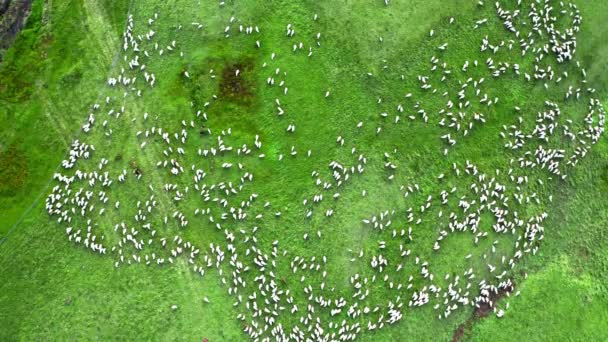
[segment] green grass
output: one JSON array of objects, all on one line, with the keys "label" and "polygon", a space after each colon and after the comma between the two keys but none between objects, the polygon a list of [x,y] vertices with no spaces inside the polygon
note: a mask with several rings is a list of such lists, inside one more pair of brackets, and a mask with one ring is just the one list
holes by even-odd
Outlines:
[{"label": "green grass", "polygon": [[604,340],[607,320],[605,291],[594,277],[585,274],[577,275],[571,268],[567,258],[549,265],[526,280],[520,288],[523,293],[518,298],[511,300],[511,308],[510,317],[500,321],[495,319],[486,320],[476,325],[471,333],[471,338],[475,340],[488,340],[511,341],[521,339],[532,341],[558,340],[597,341]]},{"label": "green grass", "polygon": [[[202,280],[184,263],[171,266],[113,266],[114,257],[103,257],[67,242],[61,226],[47,216],[42,199],[56,183],[50,181],[72,140],[79,137],[97,146],[94,159],[79,161],[79,169],[94,170],[102,156],[110,160],[108,170],[115,175],[135,161],[144,174],[141,182],[130,181],[107,190],[113,201],[119,199],[122,205],[95,219],[107,240],[120,238],[110,228],[123,220],[131,223],[136,201],[149,197],[148,183],[158,190],[168,181],[183,188],[192,182],[170,177],[168,170],[155,167],[165,146],[156,137],[142,150],[135,132],[150,129],[151,123],[173,133],[181,130],[180,120],[195,120],[193,113],[215,94],[219,96],[206,110],[214,136],[205,138],[192,129],[180,163],[205,169],[208,184],[229,180],[237,184],[242,172],[221,169],[221,162],[242,162],[256,177],[243,188],[261,195],[252,212],[264,214],[264,220],[223,224],[233,230],[259,225],[258,245],[267,250],[276,238],[288,253],[276,270],[283,287],[292,289],[302,310],[307,302],[298,276],[290,276],[289,260],[295,256],[327,255],[328,283],[347,299],[355,292],[347,278],[354,273],[372,276],[368,258],[379,253],[378,242],[386,239],[390,266],[401,262],[389,231],[379,232],[361,224],[361,220],[390,208],[399,210],[393,218],[393,228],[408,228],[403,210],[423,204],[427,196],[456,185],[459,189],[452,197],[470,196],[471,176],[453,176],[450,165],[470,160],[488,174],[522,154],[507,152],[498,134],[502,126],[517,122],[513,106],[522,106],[522,116],[532,120],[547,98],[562,102],[564,84],[545,90],[540,84],[526,83],[513,75],[487,80],[483,91],[502,98],[497,106],[483,110],[488,123],[473,128],[467,137],[457,134],[458,143],[445,158],[439,136],[450,130],[406,118],[415,113],[414,102],[402,96],[409,91],[430,114],[445,106],[445,99],[419,89],[418,74],[439,80],[438,73],[429,73],[431,56],[439,56],[457,71],[465,59],[484,61],[490,55],[477,52],[482,36],[505,37],[505,32],[489,7],[465,1],[394,1],[386,8],[381,1],[228,2],[221,9],[215,1],[77,1],[34,2],[33,15],[0,66],[0,125],[0,168],[0,247],[0,325],[0,340],[110,340],[246,340],[235,314],[247,312],[242,305],[234,308],[218,273],[210,270]],[[540,255],[525,259],[512,274],[522,295],[505,300],[512,305],[503,319],[492,317],[474,321],[464,336],[472,340],[550,339],[555,340],[606,340],[607,273],[605,195],[608,185],[608,149],[604,138],[564,181],[553,180],[541,186],[534,181],[547,175],[540,171],[525,171],[533,181],[523,191],[539,193],[543,199],[539,205],[512,206],[526,218],[544,211],[550,214]],[[513,237],[492,234],[475,248],[471,232],[449,235],[438,254],[429,248],[448,221],[436,219],[438,210],[457,209],[452,201],[446,209],[433,204],[407,246],[429,263],[437,277],[497,262],[501,255],[513,255]],[[108,88],[105,81],[123,66],[122,35],[128,11],[133,14],[138,34],[147,28],[146,20],[158,11],[156,40],[166,44],[175,39],[184,55],[150,59],[146,67],[157,75],[158,84],[140,97],[122,98],[122,90]],[[578,4],[584,16],[577,56],[587,68],[589,85],[597,88],[600,99],[607,99],[606,76],[606,2],[582,0]],[[459,310],[446,319],[436,320],[438,312],[429,308],[406,310],[401,323],[360,336],[362,340],[450,340],[455,330],[470,318],[472,309]],[[179,229],[174,221],[161,232],[169,236],[178,234],[202,247],[225,240],[224,233],[191,212],[207,204],[173,201],[170,193],[156,191],[160,213],[150,214],[152,222],[160,223],[163,215],[179,209],[190,218],[189,229]],[[370,159],[363,175],[354,175],[340,190],[340,200],[332,200],[333,187],[308,221],[301,200],[322,192],[309,174],[316,169],[324,180],[330,180],[329,161],[356,166],[359,152]],[[232,127],[232,135],[223,137],[227,144],[252,147],[255,134],[260,136],[266,159],[229,154],[213,159],[196,157],[194,151],[215,145],[218,133]],[[242,76],[248,94],[245,99],[228,94],[221,86],[230,83],[233,65],[247,65]],[[244,25],[258,25],[263,33],[248,36],[234,32],[228,40],[222,33],[231,15]],[[94,133],[85,136],[79,129],[93,103],[102,103]],[[381,281],[370,286],[369,304],[394,298],[395,294]],[[286,97],[265,82],[278,66],[290,91]],[[586,103],[560,103],[568,117],[580,119]],[[392,181],[383,165],[383,152],[391,153],[391,161],[398,166]],[[423,192],[404,198],[398,186],[418,183]],[[307,50],[291,52],[293,42],[314,46],[313,57],[306,57]],[[513,60],[519,54],[502,51],[492,57],[498,62]],[[481,30],[471,31],[473,21],[485,16],[491,20]],[[399,125],[392,124],[398,103],[407,108]],[[127,111],[118,119],[102,115],[124,105]],[[497,253],[482,261],[494,239],[500,239]],[[100,123],[107,118],[114,133],[107,139]],[[297,323],[298,315],[280,317],[286,328]],[[286,23],[292,23],[297,31],[295,38],[285,38]],[[443,88],[455,89],[462,74],[456,73]],[[485,69],[471,67],[469,77],[485,76]],[[278,118],[274,99],[279,98],[286,114]],[[318,273],[308,272],[307,283],[322,282]],[[483,216],[481,229],[491,231],[491,217]],[[229,198],[233,206],[248,196],[241,194]],[[395,274],[394,281],[407,283],[407,274]],[[322,32],[321,47],[314,47],[316,32]],[[296,123],[296,134],[284,133],[290,123]],[[558,70],[576,71],[573,66],[559,66],[549,61]],[[321,214],[330,207],[336,211],[331,219]],[[206,28],[196,31],[190,22],[202,22]],[[533,65],[529,57],[520,61],[522,68]],[[346,138],[344,147],[337,147],[336,136]],[[366,259],[350,261],[362,249]],[[411,259],[403,261],[407,270],[415,270]],[[446,41],[450,45],[444,53],[436,49]],[[468,261],[463,258],[473,248],[476,256]],[[430,283],[416,278],[416,289]],[[260,208],[266,199],[272,202],[269,210]],[[209,205],[216,218],[222,208]],[[554,147],[574,148],[558,140]],[[289,156],[292,145],[297,147],[297,156]],[[496,179],[512,186],[503,174]],[[151,114],[147,122],[142,121],[145,110]],[[112,104],[103,105],[106,96],[112,97]],[[254,48],[256,39],[263,41],[260,49]],[[448,176],[440,182],[436,178],[441,172]],[[319,229],[324,239],[315,238]],[[191,79],[182,77],[188,69]]]},{"label": "green grass", "polygon": [[[57,166],[65,155],[66,148],[77,133],[81,118],[100,92],[99,87],[110,67],[115,51],[108,51],[106,55],[98,53],[100,42],[89,38],[93,31],[107,28],[83,26],[79,18],[84,16],[84,1],[52,2],[52,6],[44,5],[42,1],[35,1],[28,24],[7,54],[0,71],[0,121],[4,127],[11,127],[0,131],[0,152],[4,153],[9,147],[25,152],[24,158],[29,168],[24,171],[28,176],[17,191],[0,199],[3,220],[0,224],[0,235],[5,235],[37,197],[46,193],[45,187]],[[117,1],[107,9],[113,11],[113,21],[104,23],[109,27],[113,27],[116,42],[126,19],[127,1]],[[42,18],[47,18],[46,26],[42,26]],[[118,46],[112,48],[117,51]]]}]

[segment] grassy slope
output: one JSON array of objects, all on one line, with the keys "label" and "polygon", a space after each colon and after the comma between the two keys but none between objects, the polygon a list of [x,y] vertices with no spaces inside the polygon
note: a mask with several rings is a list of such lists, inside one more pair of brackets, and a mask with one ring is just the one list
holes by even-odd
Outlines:
[{"label": "grassy slope", "polygon": [[[198,339],[205,335],[213,340],[242,339],[229,308],[230,301],[212,277],[201,281],[184,270],[164,269],[145,270],[140,266],[113,271],[110,261],[70,247],[38,205],[0,249],[0,271],[7,280],[0,285],[0,306],[13,309],[0,313],[3,339],[35,337],[61,339],[69,337],[109,337],[119,333],[126,338]],[[310,141],[304,133],[270,148],[285,154],[295,142],[301,153],[310,147],[328,161],[335,157],[320,150],[344,130],[338,127],[353,127],[362,116],[375,114],[379,109],[368,106],[379,96],[396,85],[390,79],[366,80],[358,76],[369,70],[382,75],[380,58],[388,58],[390,66],[400,62],[415,75],[417,63],[430,57],[429,52],[417,48],[417,44],[425,44],[424,34],[444,16],[454,13],[454,9],[438,1],[415,5],[396,4],[408,20],[408,25],[402,25],[403,18],[394,18],[380,6],[372,8],[387,23],[387,27],[372,28],[361,41],[348,40],[348,36],[328,37],[328,49],[319,49],[320,60],[313,73],[307,67],[299,67],[295,58],[290,62],[297,66],[289,74],[295,98],[286,99],[286,108],[300,107],[298,131],[314,132],[327,138]],[[24,97],[19,103],[5,103],[3,120],[14,120],[10,113],[30,113],[16,116],[13,132],[2,132],[3,145],[18,147],[27,157],[30,173],[15,197],[3,196],[0,208],[10,225],[29,204],[63,155],[65,147],[48,149],[75,132],[86,108],[96,96],[97,89],[105,75],[97,69],[85,73],[94,65],[101,65],[99,69],[108,70],[112,60],[112,50],[99,57],[93,52],[104,48],[99,38],[111,31],[120,33],[126,7],[107,2],[105,22],[93,17],[88,25],[90,32],[80,38],[81,50],[66,49],[65,45],[74,41],[69,24],[77,21],[65,20],[66,28],[54,23],[50,30],[56,33],[48,48],[49,56],[58,56],[41,64],[41,72],[32,74],[30,83],[50,82],[48,89],[42,85],[35,91],[42,96]],[[362,15],[368,8],[357,2],[346,7],[309,4],[300,7],[271,1],[265,9],[239,8],[238,13],[248,13],[250,20],[260,21],[278,37],[282,32],[285,21],[263,13],[281,13],[295,16],[296,25],[304,22],[309,14],[318,11],[322,18],[336,17],[337,25],[343,28],[373,27],[375,19]],[[578,254],[566,259],[559,256],[572,239],[556,237],[553,245],[546,243],[542,258],[534,259],[531,269],[540,271],[538,280],[530,279],[530,293],[521,297],[521,306],[540,301],[542,293],[533,289],[546,286],[547,280],[567,277],[579,267],[590,268]],[[467,317],[465,311],[447,321],[432,320],[428,312],[415,310],[398,328],[382,330],[379,334],[367,335],[369,339],[387,338],[448,339],[456,326]],[[296,177],[296,186],[291,186],[293,178],[270,182],[264,191],[277,195],[276,202],[288,206],[291,198],[302,198],[301,191],[309,191],[309,169],[315,166],[299,159],[291,164],[276,164],[280,174]],[[586,196],[574,201],[574,189],[586,185],[591,189],[598,174],[579,170],[574,184],[563,187],[563,213],[579,212],[591,202],[602,204],[601,192],[582,192]],[[266,119],[263,126],[249,127],[245,122],[239,133],[246,136],[248,129],[262,130],[268,141],[278,141],[287,122],[278,123]],[[588,237],[589,241],[603,241],[597,237],[600,225],[579,225],[580,216],[572,216],[569,236]],[[55,4],[57,13],[69,18],[95,14],[95,8],[86,2],[74,2],[68,7]],[[342,230],[340,223],[328,226],[349,239],[313,246],[321,250],[331,250],[353,244],[352,238],[358,234]],[[235,58],[235,52],[228,50],[199,51],[187,62],[194,64],[205,62],[214,55],[229,60]],[[589,275],[581,275],[581,280],[568,283],[574,289],[600,297],[606,290],[591,291]],[[319,131],[314,122],[306,123],[302,118],[315,117],[317,108],[325,115],[341,112]],[[326,84],[339,84],[332,91],[336,99],[329,103],[318,104],[312,94],[320,94],[327,88]],[[171,114],[171,107],[187,105],[188,93],[157,104]],[[301,234],[311,229],[294,220],[292,231],[284,238],[293,242],[300,241]],[[495,335],[501,321],[487,320],[474,333]],[[528,318],[523,312],[536,315],[531,309],[522,308],[521,316],[508,317],[503,321],[519,327]],[[606,153],[593,152],[594,162],[586,161],[582,167],[605,165]],[[175,76],[184,65],[161,65],[165,79]],[[381,170],[373,171],[363,180],[373,185],[383,181]],[[407,137],[423,152],[426,147],[423,135]],[[143,4],[134,11],[144,18],[156,7]],[[36,31],[25,31],[19,41],[40,39]],[[170,84],[156,90],[166,100],[173,88]],[[260,104],[274,100],[274,94],[262,91]],[[377,197],[378,210],[388,203],[382,194],[370,194]],[[200,15],[213,24],[221,25],[206,11],[200,10]],[[202,305],[202,294],[212,297],[213,305]],[[377,48],[377,35],[385,36],[384,48]],[[177,7],[172,16],[179,17],[189,10]],[[329,61],[354,67],[329,68]],[[309,246],[293,245],[296,252],[304,253]],[[175,314],[167,308],[176,303],[182,308]],[[66,89],[79,89],[73,96],[64,96]],[[592,57],[595,69],[606,65]],[[590,12],[599,5],[590,2],[585,9]],[[45,120],[44,112],[61,113]],[[599,253],[601,246],[590,246],[591,253]],[[218,120],[222,125],[232,121],[229,117]],[[390,55],[399,49],[405,49],[403,55]],[[137,151],[125,149],[124,153],[136,155]],[[59,130],[58,134],[44,134],[53,129]],[[330,81],[319,79],[316,75],[325,75]],[[513,312],[520,311],[515,300]],[[18,141],[25,136],[34,141]],[[247,122],[252,125],[260,121],[252,119]],[[115,146],[111,153],[123,151]],[[336,25],[322,20],[321,25]],[[596,48],[586,51],[591,57]],[[282,229],[283,224],[267,229]],[[290,47],[276,43],[286,51]],[[74,52],[62,59],[66,51]],[[217,49],[223,40],[217,38]],[[239,113],[239,108],[226,107]],[[569,221],[556,218],[556,223]],[[35,127],[27,124],[37,120]],[[15,66],[17,72],[25,67]],[[346,204],[356,199],[353,195]],[[127,291],[134,286],[138,291]],[[601,40],[601,34],[592,41]],[[334,267],[341,269],[339,261]]]},{"label": "grassy slope", "polygon": [[[608,148],[605,140],[573,175],[574,185],[560,188],[550,212],[549,230],[540,257],[529,261],[530,277],[521,285],[522,297],[511,300],[512,311],[503,319],[491,317],[477,324],[469,336],[473,340],[522,340],[535,341],[558,340],[606,340],[607,323],[608,291],[607,283],[608,265],[608,241],[605,230],[608,220],[605,208],[607,201],[606,194],[608,190]],[[590,0],[579,3],[585,20],[581,35],[579,52],[592,71],[590,79],[604,94],[608,83],[606,76],[608,64],[608,52],[603,42],[608,34],[608,26],[600,24],[608,20],[608,2]]]},{"label": "grassy slope", "polygon": [[[42,1],[35,1],[31,18],[8,53],[0,71],[0,122],[2,126],[12,128],[0,132],[0,149],[2,166],[0,196],[0,214],[3,218],[0,224],[0,236],[5,235],[38,196],[46,193],[45,187],[55,168],[65,155],[65,151],[72,138],[78,134],[79,123],[89,107],[98,97],[100,84],[104,80],[116,54],[118,45],[106,48],[108,42],[118,42],[124,25],[128,2],[124,0],[113,2],[107,13],[88,13],[84,1],[77,0],[66,2],[52,2],[52,7],[46,7]],[[15,151],[12,158],[22,160],[19,170],[12,169],[7,173],[12,161],[4,156],[5,151]],[[80,20],[94,15],[96,22]],[[106,39],[99,34],[110,34]]]},{"label": "grassy slope", "polygon": [[[194,281],[191,272],[168,270],[149,273],[135,267],[117,273],[108,261],[74,249],[66,250],[62,236],[53,234],[42,209],[43,201],[39,201],[0,252],[2,281],[0,299],[2,309],[0,340],[31,339],[101,339],[122,338],[131,340],[159,338],[170,340],[179,337],[195,340],[205,336],[217,340],[234,340],[239,329],[233,320],[220,321],[218,317],[228,317],[223,299],[205,308],[201,307],[203,289],[213,288],[219,299],[225,292],[209,278],[206,282]],[[118,42],[125,25],[128,1],[87,1],[53,2],[53,7],[46,10],[51,22],[42,27],[42,1],[35,1],[34,13],[7,56],[0,72],[0,86],[3,90],[0,108],[2,126],[12,128],[1,132],[2,152],[16,150],[19,154],[16,159],[26,160],[22,170],[2,169],[3,191],[0,201],[0,235],[4,235],[36,198],[47,191],[44,187],[49,181],[54,169],[64,157],[70,138],[75,136],[88,107],[98,98],[99,89],[111,67],[118,45],[111,46],[112,51],[104,50],[107,45],[103,34],[113,35],[109,41]],[[3,180],[15,177],[15,173],[24,175],[24,182],[9,188]],[[174,304],[179,306],[180,316],[176,316],[169,308]],[[95,5],[106,13],[92,12]],[[2,159],[8,166],[15,161]],[[92,19],[83,25],[82,18]]]}]

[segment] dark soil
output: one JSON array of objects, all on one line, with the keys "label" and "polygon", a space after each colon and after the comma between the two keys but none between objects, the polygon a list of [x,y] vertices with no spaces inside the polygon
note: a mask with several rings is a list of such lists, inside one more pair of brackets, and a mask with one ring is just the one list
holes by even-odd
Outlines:
[{"label": "dark soil", "polygon": [[[454,332],[452,338],[452,342],[457,342],[462,341],[466,333],[470,331],[475,322],[486,317],[493,312],[493,307],[488,304],[490,303],[480,302],[473,312],[471,317],[466,321],[460,325],[458,327]],[[508,293],[513,292],[515,284],[514,283],[511,287],[498,289],[497,293],[492,292],[489,299],[493,303],[494,307],[498,301]]]},{"label": "dark soil", "polygon": [[[479,307],[474,311],[474,315],[478,318],[483,318],[487,316],[493,312],[493,307],[489,303],[482,302],[478,303]],[[492,292],[490,295],[490,301],[495,305],[503,297],[508,293],[512,292],[515,286],[511,286],[511,287],[503,289],[499,289],[497,293]]]},{"label": "dark soil", "polygon": [[457,342],[462,340],[464,336],[466,331],[470,330],[471,326],[472,328],[472,323],[473,323],[471,319],[469,319],[458,327],[454,333],[452,337],[452,342]]},{"label": "dark soil", "polygon": [[[220,94],[223,99],[234,103],[247,106],[251,104],[255,93],[255,85],[252,80],[253,60],[249,59],[244,59],[237,62],[228,64],[223,68],[220,83]],[[237,76],[237,69],[239,73]]]}]

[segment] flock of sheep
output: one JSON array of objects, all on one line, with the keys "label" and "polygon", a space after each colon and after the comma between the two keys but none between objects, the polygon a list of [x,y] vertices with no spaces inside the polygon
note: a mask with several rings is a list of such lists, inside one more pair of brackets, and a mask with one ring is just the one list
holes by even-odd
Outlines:
[{"label": "flock of sheep", "polygon": [[[48,213],[64,226],[67,239],[94,252],[111,255],[117,268],[125,264],[186,265],[201,276],[215,270],[234,302],[234,308],[246,334],[255,340],[353,340],[364,331],[379,329],[400,321],[411,307],[432,306],[441,320],[462,308],[486,308],[502,318],[510,305],[496,299],[515,291],[512,269],[527,255],[536,254],[543,240],[546,215],[537,205],[553,198],[544,198],[534,189],[553,178],[563,179],[600,138],[604,129],[605,111],[587,83],[585,70],[576,62],[579,77],[550,65],[573,65],[582,17],[575,5],[546,0],[527,1],[525,6],[520,0],[510,10],[495,4],[496,17],[470,23],[471,29],[482,30],[497,20],[504,25],[505,36],[485,36],[473,56],[454,66],[442,59],[449,46],[440,41],[426,71],[417,77],[421,89],[405,91],[394,111],[380,113],[375,119],[358,123],[355,132],[372,128],[379,140],[386,129],[399,129],[404,121],[439,126],[444,133],[436,138],[445,142],[439,154],[446,155],[484,126],[501,98],[490,86],[503,77],[552,89],[562,83],[570,85],[563,99],[541,99],[544,109],[531,118],[518,107],[512,109],[514,123],[503,126],[496,138],[504,140],[505,153],[514,154],[508,165],[486,171],[473,161],[463,160],[435,177],[438,184],[447,184],[446,180],[464,178],[469,187],[446,186],[436,193],[426,193],[418,183],[395,185],[414,206],[389,208],[356,219],[380,238],[375,251],[353,248],[346,251],[362,271],[346,275],[352,292],[345,292],[328,275],[332,255],[294,255],[275,233],[264,228],[268,220],[280,220],[282,212],[255,190],[255,174],[247,163],[269,160],[260,134],[248,144],[233,145],[231,128],[213,126],[213,106],[216,96],[178,120],[179,129],[162,127],[157,116],[133,104],[162,82],[148,66],[158,60],[181,58],[188,53],[179,43],[180,30],[213,30],[199,22],[181,26],[167,42],[159,38],[156,13],[140,27],[130,15],[123,39],[124,68],[107,79],[110,95],[101,103],[93,105],[82,130],[82,139],[74,141],[45,205]],[[356,138],[344,133],[331,148],[349,148],[353,160],[334,161],[311,172],[314,191],[300,200],[304,221],[320,214],[328,219],[341,214],[336,207],[351,184],[365,176],[367,164],[380,160],[387,175],[386,187],[395,186],[393,180],[399,169],[393,158],[399,154],[397,149],[370,156],[350,143]],[[93,135],[109,142],[126,125],[137,127],[135,152],[149,157],[156,171],[134,163],[122,170],[111,169],[115,157],[104,155],[104,147],[85,142]],[[470,250],[450,272],[437,274],[434,257],[441,254],[447,241],[457,234],[469,234],[476,248]],[[272,53],[261,68],[268,71],[267,86],[277,88],[276,115],[290,116],[280,99],[289,96],[286,73],[290,66],[280,64],[280,55]],[[296,25],[287,23],[285,37],[294,55],[307,50],[303,57],[314,61],[314,52],[332,32],[314,34],[309,45],[297,41]],[[250,35],[257,49],[265,43],[260,27],[242,25],[232,16],[221,34],[227,39],[236,34]],[[204,245],[185,237],[189,226],[221,232],[225,239]],[[423,249],[411,249],[419,231],[426,223],[438,228],[436,238]],[[575,120],[565,118],[561,102],[586,101],[587,114]],[[300,156],[296,145],[274,159],[288,164],[291,158],[315,158],[310,150]],[[341,238],[323,235],[323,226],[301,237],[309,244],[311,239]],[[441,107],[437,110],[426,107],[413,95],[421,92]],[[511,208],[527,206],[539,212],[530,216]],[[516,53],[522,61],[502,58],[504,51]],[[295,134],[297,125],[291,121],[283,134]],[[194,78],[194,70],[184,70],[179,77]],[[360,200],[365,202],[372,189],[362,190]],[[332,95],[329,91],[319,95],[319,102]],[[235,77],[243,77],[243,70],[235,70]],[[459,19],[449,19],[448,30]],[[311,16],[311,26],[321,19]],[[434,29],[428,39],[438,39]],[[566,19],[570,26],[558,29]]]}]

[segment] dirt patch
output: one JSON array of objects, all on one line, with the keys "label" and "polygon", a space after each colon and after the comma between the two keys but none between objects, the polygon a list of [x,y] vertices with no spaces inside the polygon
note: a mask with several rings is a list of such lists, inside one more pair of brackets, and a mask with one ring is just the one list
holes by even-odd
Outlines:
[{"label": "dirt patch", "polygon": [[452,337],[451,341],[453,342],[457,342],[462,341],[465,335],[465,332],[470,330],[472,326],[473,322],[470,318],[465,323],[461,324],[455,331]]},{"label": "dirt patch", "polygon": [[497,292],[491,292],[489,298],[490,302],[494,304],[491,307],[490,304],[485,302],[481,302],[477,303],[479,307],[478,306],[474,312],[474,316],[478,318],[486,318],[489,314],[493,312],[493,309],[498,301],[508,293],[512,292],[514,288],[514,284],[503,288],[499,288]]},{"label": "dirt patch", "polygon": [[134,175],[139,176],[143,174],[143,172],[138,166],[137,162],[134,160],[133,159],[130,163],[131,168]]},{"label": "dirt patch", "polygon": [[473,312],[470,318],[466,321],[458,326],[458,328],[454,332],[451,341],[456,342],[462,341],[466,333],[470,331],[473,326],[477,321],[486,317],[492,313],[495,306],[498,301],[509,293],[513,292],[515,285],[513,282],[511,285],[499,288],[497,292],[491,292],[489,296],[489,300],[493,303],[493,306],[490,306],[489,302],[477,302],[478,306]]},{"label": "dirt patch", "polygon": [[220,94],[222,98],[233,103],[247,106],[251,104],[255,93],[255,84],[252,79],[252,75],[254,67],[253,60],[251,59],[245,59],[232,63],[227,63],[225,67],[223,68],[219,87],[220,89]]}]

